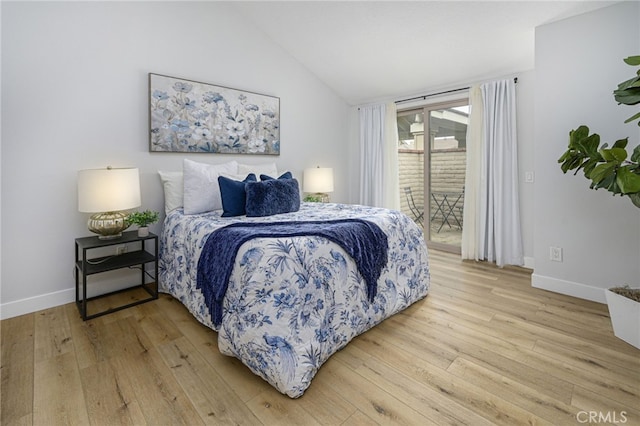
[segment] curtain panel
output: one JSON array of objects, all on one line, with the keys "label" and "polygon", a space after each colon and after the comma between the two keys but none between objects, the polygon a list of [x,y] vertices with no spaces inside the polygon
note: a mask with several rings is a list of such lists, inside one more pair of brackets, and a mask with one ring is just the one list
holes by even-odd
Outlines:
[{"label": "curtain panel", "polygon": [[477,213],[480,209],[480,199],[481,187],[487,183],[480,171],[482,161],[483,145],[483,114],[482,93],[479,85],[470,88],[469,95],[470,112],[466,138],[467,142],[466,153],[467,159],[466,163],[463,218],[463,226],[461,246],[461,254],[463,259],[480,260],[480,255],[478,248],[480,236],[480,218]]},{"label": "curtain panel", "polygon": [[397,143],[398,139],[396,111],[396,107],[394,103],[363,106],[359,109],[360,133],[360,180],[359,203],[365,205],[395,209],[400,208]]},{"label": "curtain panel", "polygon": [[523,264],[523,257],[519,205],[516,123],[515,83],[510,79],[481,84],[479,97],[476,89],[472,88],[472,116],[468,128],[467,147],[473,151],[468,157],[466,181],[465,202],[464,222],[462,242],[462,259],[486,260],[494,262],[499,266]]}]

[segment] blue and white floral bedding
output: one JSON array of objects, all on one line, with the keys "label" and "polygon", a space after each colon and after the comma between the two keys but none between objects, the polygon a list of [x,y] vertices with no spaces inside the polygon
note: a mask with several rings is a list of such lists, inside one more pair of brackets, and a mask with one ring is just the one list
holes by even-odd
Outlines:
[{"label": "blue and white floral bedding", "polygon": [[[217,331],[219,348],[222,353],[237,357],[254,372],[283,393],[295,398],[302,395],[320,367],[331,355],[342,348],[353,338],[426,296],[430,279],[426,245],[421,231],[413,221],[400,212],[372,207],[324,203],[303,203],[298,212],[255,218],[240,217],[222,218],[219,212],[196,215],[184,215],[181,208],[171,211],[166,217],[160,241],[160,290],[178,298],[201,323]],[[234,222],[256,222],[330,220],[344,218],[361,218],[375,223],[386,233],[389,244],[387,265],[379,278],[377,293],[373,302],[368,301],[366,286],[353,260],[340,246],[321,237],[258,238],[244,243],[238,251],[223,305],[223,317],[220,327],[214,326],[200,290],[196,288],[198,259],[208,236],[216,229]]]}]

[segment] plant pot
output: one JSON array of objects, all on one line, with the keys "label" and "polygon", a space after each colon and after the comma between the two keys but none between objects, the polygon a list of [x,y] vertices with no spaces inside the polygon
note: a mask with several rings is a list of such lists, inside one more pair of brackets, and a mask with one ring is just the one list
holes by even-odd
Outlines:
[{"label": "plant pot", "polygon": [[138,236],[141,237],[146,237],[149,235],[149,231],[148,227],[139,227],[138,230]]},{"label": "plant pot", "polygon": [[640,303],[623,296],[617,294],[607,289],[605,292],[606,298],[615,336],[621,339],[635,347],[640,349]]}]

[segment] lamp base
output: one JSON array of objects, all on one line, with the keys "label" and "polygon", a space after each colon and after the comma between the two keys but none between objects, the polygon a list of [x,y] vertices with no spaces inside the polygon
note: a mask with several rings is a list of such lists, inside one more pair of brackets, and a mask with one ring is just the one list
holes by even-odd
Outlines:
[{"label": "lamp base", "polygon": [[101,240],[113,240],[118,239],[122,237],[122,233],[120,231],[120,233],[112,235],[98,235],[98,239]]},{"label": "lamp base", "polygon": [[116,239],[122,236],[122,232],[127,229],[130,225],[128,221],[128,213],[120,211],[118,212],[110,212],[93,214],[88,221],[88,229],[92,232],[98,234],[98,238],[102,240]]}]

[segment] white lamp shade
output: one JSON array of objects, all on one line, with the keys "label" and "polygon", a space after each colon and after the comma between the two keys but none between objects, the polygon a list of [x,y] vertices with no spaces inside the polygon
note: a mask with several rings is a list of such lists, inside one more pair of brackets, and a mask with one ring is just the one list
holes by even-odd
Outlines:
[{"label": "white lamp shade", "polygon": [[106,168],[100,169],[79,170],[77,179],[78,199],[78,211],[90,213],[113,212],[131,209],[141,206],[139,172],[138,168]]},{"label": "white lamp shade", "polygon": [[318,167],[316,168],[309,168],[304,170],[303,181],[303,191],[309,193],[323,193],[334,192],[333,168],[322,168]]}]

